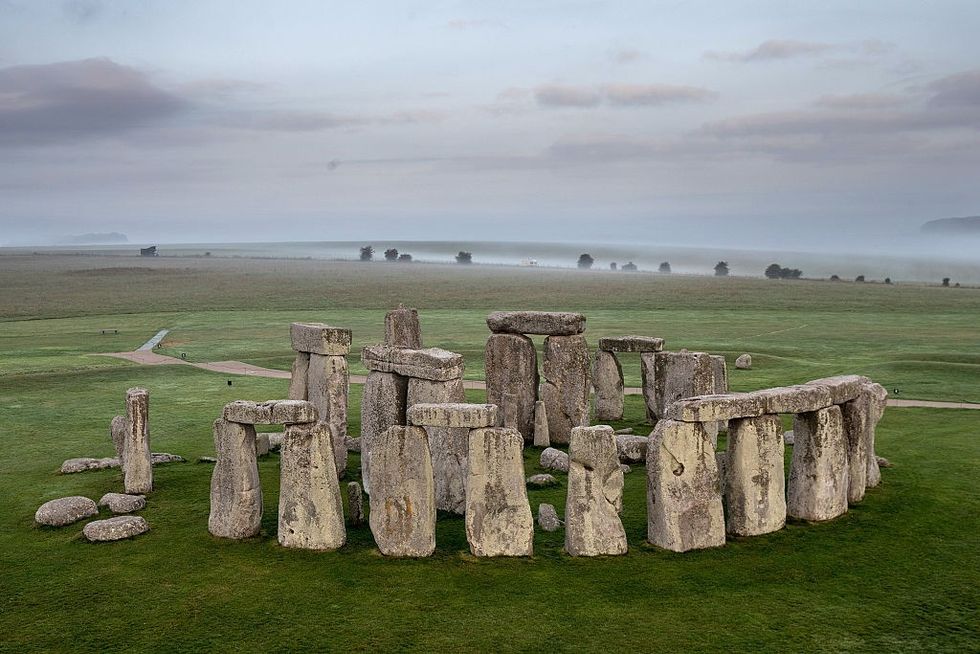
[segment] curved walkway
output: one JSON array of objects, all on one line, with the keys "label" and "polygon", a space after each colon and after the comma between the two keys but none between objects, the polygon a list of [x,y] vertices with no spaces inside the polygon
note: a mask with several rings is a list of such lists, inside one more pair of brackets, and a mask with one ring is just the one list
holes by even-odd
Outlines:
[{"label": "curved walkway", "polygon": [[[292,376],[290,371],[270,369],[237,361],[224,361],[204,363],[191,362],[150,351],[139,350],[131,352],[104,353],[95,356],[108,356],[123,359],[143,365],[188,365],[193,367],[218,373],[284,379],[288,379]],[[980,410],[980,403],[955,402],[888,398],[888,406],[903,407],[957,409],[969,409]],[[482,390],[486,388],[485,382],[474,380],[463,380],[464,388]],[[626,395],[642,395],[642,388],[628,387],[623,390]],[[367,380],[364,375],[350,375],[350,383],[362,384]]]}]

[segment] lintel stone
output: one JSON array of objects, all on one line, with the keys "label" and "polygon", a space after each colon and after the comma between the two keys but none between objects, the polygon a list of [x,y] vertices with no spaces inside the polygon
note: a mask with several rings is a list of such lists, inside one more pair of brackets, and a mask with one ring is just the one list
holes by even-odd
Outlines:
[{"label": "lintel stone", "polygon": [[578,313],[561,312],[527,311],[500,311],[489,314],[487,318],[487,325],[492,332],[501,333],[531,334],[557,336],[580,334],[585,331],[586,316]]},{"label": "lintel stone", "polygon": [[462,377],[464,366],[463,355],[438,348],[415,349],[399,348],[383,345],[367,346],[362,351],[362,361],[369,370],[381,372],[391,372],[405,376],[436,381],[446,381]]},{"label": "lintel stone", "polygon": [[411,406],[408,410],[408,420],[412,425],[423,426],[459,428],[478,428],[494,426],[497,421],[498,407],[493,404],[443,403],[420,403]]},{"label": "lintel stone", "polygon": [[598,349],[602,351],[632,353],[655,352],[662,351],[665,342],[663,338],[629,335],[631,336],[611,337],[605,337],[599,339]]},{"label": "lintel stone", "polygon": [[291,323],[290,328],[290,333],[292,349],[299,352],[305,352],[326,355],[345,355],[349,353],[352,340],[351,330],[346,328],[340,328],[321,323]]}]

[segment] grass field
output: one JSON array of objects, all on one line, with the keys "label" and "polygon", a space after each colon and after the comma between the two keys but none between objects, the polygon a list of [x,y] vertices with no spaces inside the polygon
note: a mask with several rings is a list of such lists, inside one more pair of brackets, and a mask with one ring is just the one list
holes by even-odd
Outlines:
[{"label": "grass field", "polygon": [[[444,516],[439,522],[435,557],[419,561],[384,560],[376,551],[367,526],[349,529],[349,544],[338,553],[320,554],[284,550],[275,543],[278,461],[274,453],[259,462],[266,500],[262,537],[246,542],[218,542],[207,533],[209,465],[192,462],[213,451],[209,424],[230,399],[263,399],[285,395],[285,380],[224,376],[182,366],[142,367],[91,353],[134,349],[164,326],[171,329],[164,351],[200,361],[234,359],[285,369],[289,364],[288,321],[311,319],[352,327],[357,347],[380,340],[384,310],[401,301],[420,308],[426,343],[465,353],[468,378],[481,377],[486,312],[503,308],[582,309],[589,317],[587,337],[631,333],[664,336],[670,349],[689,347],[734,355],[752,351],[756,369],[731,373],[733,388],[746,389],[793,382],[836,372],[864,372],[907,397],[980,401],[980,290],[936,288],[588,273],[296,261],[204,260],[145,261],[46,256],[0,258],[0,556],[0,651],[298,650],[591,651],[976,651],[980,645],[976,615],[980,597],[980,500],[976,491],[979,412],[890,408],[878,430],[878,452],[895,463],[865,501],[829,525],[792,524],[775,535],[729,542],[725,548],[677,555],[645,545],[645,482],[642,468],[626,476],[624,522],[632,549],[626,557],[576,561],[561,552],[562,534],[536,533],[533,560],[476,560],[468,554],[462,519]],[[61,476],[56,471],[65,457],[109,455],[108,421],[123,410],[124,390],[136,384],[150,388],[152,449],[180,453],[191,462],[155,468],[156,487],[143,513],[153,529],[144,537],[107,546],[88,545],[80,537],[81,525],[46,530],[32,525],[37,505],[59,496],[121,491],[121,474],[111,470]],[[559,488],[529,491],[533,509],[543,501],[564,508],[564,478]],[[629,396],[625,425],[644,431],[642,400]],[[351,386],[351,434],[359,430],[360,386]],[[536,472],[538,450],[527,448],[527,472]],[[628,383],[638,384],[636,363],[628,364]],[[356,455],[350,460],[351,479],[359,477]]]}]

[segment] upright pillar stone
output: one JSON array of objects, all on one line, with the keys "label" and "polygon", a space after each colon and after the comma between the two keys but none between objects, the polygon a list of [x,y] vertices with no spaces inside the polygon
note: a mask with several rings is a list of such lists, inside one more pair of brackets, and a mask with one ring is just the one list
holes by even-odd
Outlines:
[{"label": "upright pillar stone", "polygon": [[715,365],[710,354],[695,352],[659,352],[654,355],[653,385],[654,389],[654,410],[657,418],[665,417],[667,407],[677,400],[696,396],[714,394],[716,386],[715,375]]},{"label": "upright pillar stone", "polygon": [[335,355],[323,355],[312,353],[309,360],[307,384],[308,390],[308,399],[317,409],[321,421],[327,425],[331,440],[338,477],[342,476],[346,470],[347,458],[346,438],[347,434],[347,419],[349,384],[348,362],[345,356]]},{"label": "upright pillar stone", "polygon": [[405,557],[427,557],[435,550],[435,531],[436,515],[435,492],[431,459],[425,430],[420,427],[393,426],[377,437],[372,448],[372,490],[370,496],[369,524],[379,549],[384,556]]},{"label": "upright pillar stone", "polygon": [[343,511],[330,430],[324,422],[286,426],[281,451],[281,474],[278,522],[278,543],[285,547],[331,551],[342,547],[346,541]]},{"label": "upright pillar stone", "polygon": [[547,410],[545,403],[541,400],[535,401],[534,425],[534,439],[533,444],[537,447],[550,447],[550,436],[548,427]]},{"label": "upright pillar stone", "polygon": [[653,545],[679,552],[695,549],[723,546],[725,542],[725,528],[719,474],[715,453],[704,425],[698,422],[685,423],[663,418],[657,424],[651,436],[647,451],[647,485],[648,541]]},{"label": "upright pillar stone", "polygon": [[149,392],[143,388],[132,388],[127,391],[126,401],[128,429],[124,443],[122,465],[124,476],[124,486],[126,494],[143,494],[153,491],[153,474],[149,438]]},{"label": "upright pillar stone", "polygon": [[385,344],[394,347],[417,349],[422,349],[422,338],[420,324],[417,310],[400,306],[396,309],[388,312],[385,317]]},{"label": "upright pillar stone", "polygon": [[487,387],[487,401],[498,406],[503,417],[512,413],[517,417],[515,426],[527,442],[533,438],[534,420],[534,410],[539,380],[535,347],[530,338],[521,334],[495,333],[488,338],[485,349],[485,375]]},{"label": "upright pillar stone", "polygon": [[871,488],[880,484],[881,478],[875,447],[875,437],[877,424],[883,416],[887,403],[887,391],[881,384],[873,383],[867,386],[870,392],[870,415],[868,428],[866,485]]},{"label": "upright pillar stone", "polygon": [[[463,428],[436,426],[425,426],[431,455],[435,487],[436,505],[438,509],[462,515],[465,511],[466,502],[465,487],[469,428]],[[407,409],[418,404],[441,403],[465,403],[465,395],[462,379],[443,381],[410,378],[408,382],[407,401]]]},{"label": "upright pillar stone", "polygon": [[516,430],[504,428],[471,429],[469,436],[469,469],[466,487],[466,505],[465,518],[467,539],[473,555],[483,557],[506,556],[531,556],[533,552],[533,533],[534,523],[527,494],[523,462],[523,437]]},{"label": "upright pillar stone", "polygon": [[594,399],[595,417],[596,421],[621,420],[623,416],[624,404],[624,383],[622,367],[615,353],[597,349],[593,366],[592,378],[595,395]]},{"label": "upright pillar stone", "polygon": [[288,398],[295,400],[308,400],[307,383],[307,379],[310,360],[310,353],[306,352],[297,352],[292,367],[289,389],[288,390]]},{"label": "upright pillar stone", "polygon": [[213,434],[217,460],[212,476],[210,498],[209,532],[216,537],[239,539],[249,538],[259,534],[263,507],[261,486],[258,474],[255,445],[256,433],[253,425],[231,422],[224,419],[214,420]]},{"label": "upright pillar stone", "polygon": [[406,420],[407,378],[395,373],[369,371],[363,390],[361,409],[361,461],[363,489],[366,493],[371,494],[370,486],[373,448],[375,440],[392,426],[405,424]]},{"label": "upright pillar stone", "polygon": [[646,352],[640,354],[641,372],[641,383],[642,391],[646,412],[646,420],[648,424],[655,424],[658,416],[656,393],[657,386],[655,382],[656,372],[656,358],[659,352]]},{"label": "upright pillar stone", "polygon": [[619,462],[614,431],[611,427],[602,425],[593,427],[577,427],[572,430],[570,439],[568,485],[565,513],[565,549],[572,556],[624,555],[628,549],[626,534],[619,516],[622,506],[624,475]]},{"label": "upright pillar stone", "polygon": [[549,336],[545,338],[543,368],[545,380],[541,387],[541,397],[546,405],[549,424],[549,434],[551,443],[568,444],[572,428],[580,426],[587,426],[589,421],[590,357],[585,337],[577,334],[568,336]]},{"label": "upright pillar stone", "polygon": [[127,438],[127,434],[129,430],[127,418],[124,416],[116,416],[111,420],[110,427],[110,437],[117,457],[122,461],[125,449],[125,443]]},{"label": "upright pillar stone", "polygon": [[785,525],[786,513],[784,461],[784,446],[781,421],[775,414],[729,420],[727,455],[725,459],[724,494],[727,507],[726,529],[728,534],[739,536],[751,536],[777,531]]},{"label": "upright pillar stone", "polygon": [[847,512],[848,479],[847,444],[843,432],[841,410],[837,405],[813,412],[797,414],[794,420],[794,445],[789,480],[787,486],[787,514],[794,518],[811,521],[830,520]]},{"label": "upright pillar stone", "polygon": [[848,483],[847,499],[850,504],[858,503],[863,500],[867,486],[868,464],[868,455],[872,448],[869,442],[871,438],[871,425],[872,399],[870,393],[862,392],[857,398],[840,405],[842,421],[842,427],[847,445]]}]

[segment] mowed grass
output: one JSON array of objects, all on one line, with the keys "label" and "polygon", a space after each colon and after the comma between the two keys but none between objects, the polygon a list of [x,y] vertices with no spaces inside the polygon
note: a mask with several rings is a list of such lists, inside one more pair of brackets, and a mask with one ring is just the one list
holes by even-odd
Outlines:
[{"label": "mowed grass", "polygon": [[[435,556],[419,561],[387,560],[377,552],[367,526],[348,528],[349,544],[336,553],[291,552],[276,545],[278,455],[260,461],[265,503],[262,536],[245,542],[219,541],[207,533],[211,465],[193,463],[198,456],[213,454],[209,424],[228,399],[282,397],[285,381],[237,377],[230,388],[220,375],[183,367],[129,368],[0,379],[1,468],[0,543],[4,574],[0,576],[0,648],[5,651],[396,650],[449,651],[731,651],[963,651],[976,650],[978,583],[976,466],[980,463],[974,412],[889,408],[878,432],[878,450],[896,464],[884,472],[884,483],[841,519],[823,525],[792,524],[776,534],[732,541],[720,549],[673,555],[645,544],[645,475],[639,467],[626,476],[624,520],[631,548],[627,557],[576,560],[562,553],[562,533],[536,533],[534,558],[478,560],[468,554],[462,518],[440,516]],[[155,468],[155,488],[143,513],[153,528],[145,537],[109,545],[91,545],[80,538],[81,524],[55,529],[34,527],[33,512],[43,501],[72,493],[96,498],[121,488],[121,473],[114,470],[60,476],[57,467],[69,456],[110,454],[107,421],[122,409],[125,389],[138,383],[150,387],[152,449],[181,453],[191,462]],[[529,490],[532,509],[547,501],[564,510],[565,477],[557,489]],[[631,396],[623,423],[643,431],[641,401]],[[359,387],[352,388],[352,431],[358,428]],[[526,472],[538,472],[538,449],[527,448]],[[348,479],[359,479],[359,459],[350,459]]]}]

